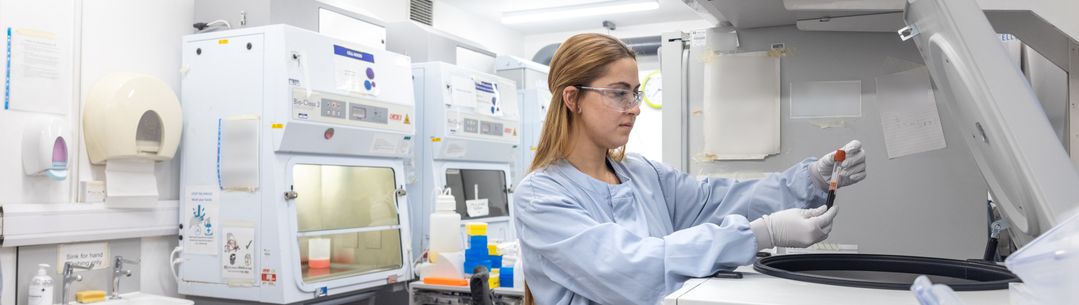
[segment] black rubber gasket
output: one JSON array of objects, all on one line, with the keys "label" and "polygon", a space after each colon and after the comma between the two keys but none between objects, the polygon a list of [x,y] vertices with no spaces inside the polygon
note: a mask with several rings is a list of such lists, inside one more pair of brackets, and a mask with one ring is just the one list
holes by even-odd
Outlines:
[{"label": "black rubber gasket", "polygon": [[754,263],[754,269],[760,273],[787,279],[824,284],[853,287],[899,290],[909,290],[913,282],[903,281],[885,281],[849,278],[803,273],[803,271],[871,271],[943,276],[979,282],[948,284],[954,291],[973,291],[1007,289],[1009,283],[1021,281],[1003,266],[990,264],[949,259],[909,256],[865,254],[796,254],[773,256],[760,259]]}]

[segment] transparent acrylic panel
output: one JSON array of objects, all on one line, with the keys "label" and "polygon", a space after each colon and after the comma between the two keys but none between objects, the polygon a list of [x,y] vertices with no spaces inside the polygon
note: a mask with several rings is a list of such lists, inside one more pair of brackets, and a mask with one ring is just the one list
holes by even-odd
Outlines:
[{"label": "transparent acrylic panel", "polygon": [[293,167],[293,189],[298,195],[296,201],[298,232],[307,232],[398,225],[399,221],[396,205],[396,186],[393,168],[374,167],[298,164]]},{"label": "transparent acrylic panel", "polygon": [[298,238],[300,253],[301,272],[305,283],[311,283],[364,274],[398,269],[403,266],[400,234],[400,229],[396,229],[338,234]]},{"label": "transparent acrylic panel", "polygon": [[[501,170],[455,169],[448,169],[446,173],[447,184],[456,200],[457,213],[461,215],[463,220],[480,218],[508,216],[508,195],[506,191],[506,172]],[[488,199],[489,214],[484,216],[469,217],[466,206],[466,200],[478,199]]]}]

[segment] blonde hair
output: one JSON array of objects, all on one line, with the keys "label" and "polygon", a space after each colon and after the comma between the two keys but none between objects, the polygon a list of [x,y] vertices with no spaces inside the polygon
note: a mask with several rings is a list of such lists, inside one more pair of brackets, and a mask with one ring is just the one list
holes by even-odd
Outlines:
[{"label": "blonde hair", "polygon": [[[624,58],[636,59],[636,53],[621,41],[611,36],[597,33],[577,34],[566,40],[557,50],[551,62],[548,78],[548,85],[552,95],[536,153],[528,172],[543,168],[566,157],[572,149],[571,136],[576,118],[573,111],[563,101],[562,91],[568,86],[586,85],[602,76],[607,70],[609,64]],[[625,156],[625,146],[608,150],[607,156],[620,162]],[[524,287],[524,305],[534,305],[535,301],[526,281]]]},{"label": "blonde hair", "polygon": [[[602,76],[607,70],[609,64],[624,58],[636,59],[635,52],[618,39],[608,35],[593,33],[575,35],[566,40],[557,50],[551,62],[548,78],[548,85],[552,95],[535,156],[529,169],[530,172],[543,168],[567,157],[572,148],[571,135],[575,127],[576,118],[573,111],[563,101],[562,93],[565,88],[571,86],[586,85]],[[608,151],[607,155],[618,162],[625,157],[625,145]]]}]

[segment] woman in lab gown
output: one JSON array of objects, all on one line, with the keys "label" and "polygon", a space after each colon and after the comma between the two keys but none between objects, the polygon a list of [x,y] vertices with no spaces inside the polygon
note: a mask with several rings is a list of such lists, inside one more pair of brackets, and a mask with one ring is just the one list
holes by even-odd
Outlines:
[{"label": "woman in lab gown", "polygon": [[[664,296],[679,288],[688,278],[703,277],[751,263],[758,250],[775,246],[804,247],[826,239],[837,211],[823,206],[834,163],[830,154],[820,159],[809,158],[780,173],[774,173],[763,179],[739,182],[715,178],[698,179],[658,162],[623,151],[639,109],[639,82],[635,53],[619,40],[603,34],[577,34],[560,45],[551,63],[548,84],[553,95],[536,155],[528,174],[514,192],[516,229],[522,246],[527,301],[543,304],[658,304]],[[846,145],[847,159],[837,181],[846,186],[865,178],[864,154],[857,140]]]}]

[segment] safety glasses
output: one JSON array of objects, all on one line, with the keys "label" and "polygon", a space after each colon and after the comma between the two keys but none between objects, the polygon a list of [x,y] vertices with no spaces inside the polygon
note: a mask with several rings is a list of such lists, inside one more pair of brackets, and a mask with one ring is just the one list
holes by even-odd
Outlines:
[{"label": "safety glasses", "polygon": [[597,92],[602,96],[606,106],[612,109],[622,112],[627,112],[631,109],[638,107],[642,100],[642,91],[637,91],[624,89],[592,87],[577,85],[579,86],[573,86],[581,90],[589,90]]}]

